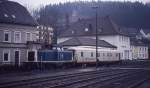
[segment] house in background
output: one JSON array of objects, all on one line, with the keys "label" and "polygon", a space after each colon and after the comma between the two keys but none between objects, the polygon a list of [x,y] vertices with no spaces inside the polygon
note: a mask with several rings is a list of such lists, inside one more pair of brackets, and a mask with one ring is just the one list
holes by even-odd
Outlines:
[{"label": "house in background", "polygon": [[[98,18],[98,28],[97,26],[98,30],[98,39],[100,40],[104,40],[109,43],[117,47],[117,50],[121,52],[121,59],[123,60],[127,59],[131,59],[130,43],[130,39],[128,35],[124,32],[122,32],[120,27],[112,21],[112,19],[108,16],[104,17]],[[96,22],[94,18],[92,19],[81,19],[76,22],[71,24],[68,29],[60,34],[57,43],[58,41],[58,45],[60,43],[68,40],[75,37],[82,38],[90,38],[95,39],[96,33],[96,29],[95,25],[97,24],[95,24]]]},{"label": "house in background", "polygon": [[131,42],[131,46],[132,58],[135,59],[149,59],[150,57],[150,33],[149,29],[145,29],[131,28],[122,28],[123,31],[129,34],[129,35]]},{"label": "house in background", "polygon": [[131,39],[131,49],[132,55],[132,59],[148,59],[149,55],[148,57],[148,46],[145,44],[140,40],[135,39]]},{"label": "house in background", "polygon": [[41,46],[38,42],[37,44],[38,36],[38,32],[36,26],[38,25],[37,23],[29,13],[26,8],[21,5],[17,3],[12,1],[11,1],[4,0],[0,1],[0,37],[0,65],[7,64],[20,65],[24,62],[35,61],[37,61],[37,50],[41,48]]}]

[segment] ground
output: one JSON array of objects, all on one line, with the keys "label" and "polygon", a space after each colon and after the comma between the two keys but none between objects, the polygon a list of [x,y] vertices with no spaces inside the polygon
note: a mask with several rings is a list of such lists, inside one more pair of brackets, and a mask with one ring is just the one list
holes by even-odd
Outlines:
[{"label": "ground", "polygon": [[0,75],[1,79],[0,80],[0,88],[72,88],[70,87],[77,88],[150,88],[150,61],[130,61],[126,62],[126,61],[121,64],[117,65],[104,66],[100,66],[97,68],[93,67],[81,68],[71,68],[67,69],[51,70],[36,70],[28,72],[24,72],[18,73],[20,72],[15,72],[3,74]]}]

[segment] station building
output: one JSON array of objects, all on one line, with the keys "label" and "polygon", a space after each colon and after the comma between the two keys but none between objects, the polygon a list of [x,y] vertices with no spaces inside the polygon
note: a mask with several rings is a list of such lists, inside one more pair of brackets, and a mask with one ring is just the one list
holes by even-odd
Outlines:
[{"label": "station building", "polygon": [[[128,59],[132,59],[131,57],[130,42],[130,38],[127,33],[122,31],[120,27],[108,16],[104,17],[102,17],[98,18],[97,27],[98,31],[97,35],[98,33],[98,38],[99,40],[103,40],[117,47],[117,50],[121,52],[121,56],[120,54],[122,60]],[[92,18],[90,19],[79,19],[77,22],[70,24],[69,28],[60,34],[58,39],[58,43],[60,43],[68,40],[75,37],[82,38],[90,38],[95,39],[96,33],[96,22],[94,18],[92,20]]]},{"label": "station building", "polygon": [[17,3],[12,1],[3,0],[1,1],[0,2],[0,65],[7,64],[20,65],[24,62],[35,61],[37,61],[37,50],[42,47],[41,46],[37,41],[38,39],[38,34],[36,26],[38,25],[38,24],[29,13],[26,8],[21,5]]}]

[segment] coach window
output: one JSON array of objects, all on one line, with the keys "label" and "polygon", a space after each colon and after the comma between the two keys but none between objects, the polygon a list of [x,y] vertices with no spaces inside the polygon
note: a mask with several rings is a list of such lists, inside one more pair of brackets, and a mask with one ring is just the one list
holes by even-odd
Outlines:
[{"label": "coach window", "polygon": [[141,52],[141,47],[140,50]]},{"label": "coach window", "polygon": [[108,52],[107,55],[108,56],[110,56]]},{"label": "coach window", "polygon": [[103,53],[103,56],[105,56],[105,53]]},{"label": "coach window", "polygon": [[98,53],[98,57],[100,57],[100,53]]},{"label": "coach window", "polygon": [[116,57],[118,57],[118,55],[120,54],[116,53]]},{"label": "coach window", "polygon": [[93,52],[91,52],[91,57],[93,57]]},{"label": "coach window", "polygon": [[112,53],[110,53],[110,56],[112,56]]},{"label": "coach window", "polygon": [[81,57],[83,57],[84,56],[82,51],[81,53]]}]

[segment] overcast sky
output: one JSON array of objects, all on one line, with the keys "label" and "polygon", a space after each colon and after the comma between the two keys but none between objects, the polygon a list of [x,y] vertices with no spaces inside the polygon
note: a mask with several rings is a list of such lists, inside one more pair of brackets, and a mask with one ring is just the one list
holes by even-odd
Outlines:
[{"label": "overcast sky", "polygon": [[[23,5],[29,5],[27,6],[37,7],[41,5],[53,4],[61,2],[63,3],[64,2],[72,1],[70,2],[75,1],[91,1],[89,0],[12,0],[10,1],[14,1],[18,2]],[[137,1],[141,1],[145,3],[148,2],[150,2],[150,0],[100,0],[103,1],[133,1],[131,2]]]}]

